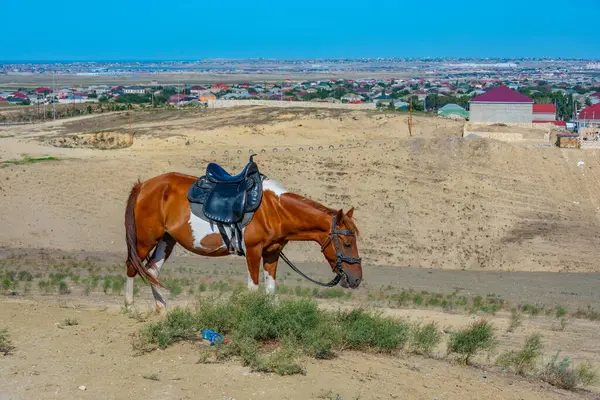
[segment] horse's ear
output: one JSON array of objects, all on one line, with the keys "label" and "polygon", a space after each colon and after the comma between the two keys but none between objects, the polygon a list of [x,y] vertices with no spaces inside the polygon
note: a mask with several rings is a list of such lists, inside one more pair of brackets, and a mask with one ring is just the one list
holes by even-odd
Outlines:
[{"label": "horse's ear", "polygon": [[341,209],[337,212],[336,217],[336,222],[339,223],[337,224],[342,223],[344,215],[343,210],[344,209]]},{"label": "horse's ear", "polygon": [[351,218],[353,217],[354,207],[353,207],[346,213],[347,217]]}]

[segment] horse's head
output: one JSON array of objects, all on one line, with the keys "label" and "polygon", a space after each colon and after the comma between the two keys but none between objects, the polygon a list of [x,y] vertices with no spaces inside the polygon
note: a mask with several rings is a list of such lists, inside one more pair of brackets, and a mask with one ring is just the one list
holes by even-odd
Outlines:
[{"label": "horse's head", "polygon": [[341,281],[341,285],[346,288],[350,287],[354,289],[358,287],[362,280],[362,271],[361,260],[358,253],[357,244],[357,240],[358,230],[352,218],[354,210],[352,207],[346,214],[341,208],[332,219],[331,227],[327,238],[322,245],[322,252],[330,264],[333,271],[342,275]]}]

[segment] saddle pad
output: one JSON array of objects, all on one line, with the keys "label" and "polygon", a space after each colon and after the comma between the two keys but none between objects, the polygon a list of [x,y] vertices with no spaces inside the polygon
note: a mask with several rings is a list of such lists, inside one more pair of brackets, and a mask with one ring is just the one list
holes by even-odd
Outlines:
[{"label": "saddle pad", "polygon": [[[190,209],[192,214],[201,219],[212,224],[215,224],[215,221],[207,217],[204,213],[203,207],[204,208],[203,204],[199,203],[190,203]],[[239,224],[241,228],[245,228],[252,220],[255,212],[248,212],[244,214],[241,222]],[[225,227],[231,228],[230,224],[224,224]]]}]

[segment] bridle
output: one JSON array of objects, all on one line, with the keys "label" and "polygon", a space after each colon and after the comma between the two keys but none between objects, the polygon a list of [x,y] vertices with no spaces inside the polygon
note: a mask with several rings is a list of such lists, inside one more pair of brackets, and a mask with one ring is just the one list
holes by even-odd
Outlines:
[{"label": "bridle", "polygon": [[280,251],[280,256],[284,262],[290,266],[293,270],[306,279],[318,285],[326,287],[332,287],[337,285],[343,277],[347,277],[346,273],[343,269],[342,264],[345,262],[349,264],[356,264],[361,263],[361,258],[352,257],[343,255],[340,248],[339,238],[338,235],[351,236],[355,236],[354,232],[350,230],[341,230],[337,229],[337,221],[335,215],[332,219],[331,229],[327,238],[321,246],[321,250],[323,253],[330,244],[333,244],[336,257],[335,269],[336,275],[330,283],[324,283],[314,280],[303,273]]}]

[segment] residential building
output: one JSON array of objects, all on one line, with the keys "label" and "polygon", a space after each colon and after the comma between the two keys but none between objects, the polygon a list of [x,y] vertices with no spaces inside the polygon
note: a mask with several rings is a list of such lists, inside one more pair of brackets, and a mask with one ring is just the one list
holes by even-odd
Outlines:
[{"label": "residential building", "polygon": [[94,86],[89,86],[88,88],[88,92],[90,93],[94,93],[99,96],[109,92],[110,90],[109,86],[107,85],[96,85]]},{"label": "residential building", "polygon": [[469,112],[462,107],[456,104],[451,103],[447,104],[438,110],[439,115],[444,117],[456,119],[456,118],[469,119]]},{"label": "residential building", "polygon": [[579,128],[596,127],[600,127],[600,103],[594,105],[585,107],[581,110],[578,116],[578,124]]},{"label": "residential building", "polygon": [[124,88],[123,91],[124,94],[144,94],[146,93],[146,89],[140,86],[130,86]]},{"label": "residential building", "polygon": [[205,103],[209,101],[216,100],[216,95],[211,92],[207,90],[200,92],[197,93],[198,99],[200,102]]},{"label": "residential building", "polygon": [[362,96],[350,93],[347,94],[341,97],[342,102],[343,101],[349,102],[353,102],[362,101],[364,98]]},{"label": "residential building", "polygon": [[190,93],[193,94],[199,94],[199,93],[207,91],[207,88],[204,86],[199,85],[195,85],[190,88]]},{"label": "residential building", "polygon": [[193,100],[193,98],[187,95],[183,94],[176,94],[171,96],[168,100],[169,104],[185,104],[192,100]]},{"label": "residential building", "polygon": [[532,117],[533,121],[545,121],[550,122],[556,120],[556,108],[555,104],[533,104],[532,113]]},{"label": "residential building", "polygon": [[534,100],[503,85],[489,90],[483,94],[476,96],[469,101],[470,107],[470,121],[477,123],[532,123],[533,117],[533,108]]},{"label": "residential building", "polygon": [[53,92],[52,91],[52,90],[48,88],[42,87],[39,88],[35,90],[35,94],[46,95]]},{"label": "residential building", "polygon": [[378,96],[373,98],[373,101],[378,105],[387,106],[395,100],[395,99],[390,96],[386,95],[380,95]]},{"label": "residential building", "polygon": [[216,94],[222,91],[226,91],[230,89],[231,88],[230,85],[229,85],[225,83],[217,83],[212,85],[211,86],[210,91]]}]

